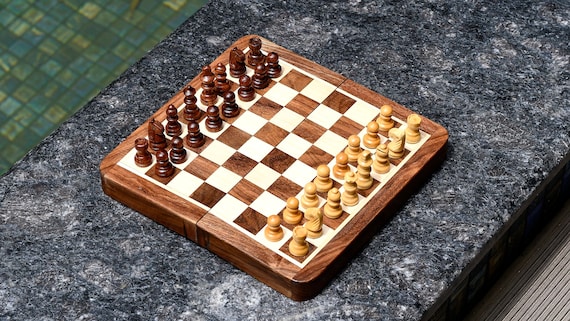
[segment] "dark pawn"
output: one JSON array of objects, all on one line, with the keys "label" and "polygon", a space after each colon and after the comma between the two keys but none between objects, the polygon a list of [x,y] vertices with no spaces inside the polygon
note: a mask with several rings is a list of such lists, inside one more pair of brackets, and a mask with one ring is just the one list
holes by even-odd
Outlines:
[{"label": "dark pawn", "polygon": [[198,121],[203,113],[201,111],[196,104],[197,100],[195,95],[196,91],[193,87],[189,86],[185,88],[184,93],[185,98],[184,99],[185,106],[184,111],[184,119],[188,121],[194,120]]},{"label": "dark pawn", "polygon": [[193,148],[197,148],[203,146],[205,142],[205,137],[201,131],[200,130],[199,124],[195,121],[190,121],[188,124],[188,133],[186,137],[186,143],[189,147]]},{"label": "dark pawn", "polygon": [[152,156],[151,154],[148,150],[148,143],[147,139],[143,138],[137,138],[135,141],[135,147],[136,151],[135,158],[135,164],[140,167],[147,167],[151,165],[152,161]]},{"label": "dark pawn", "polygon": [[253,87],[252,86],[252,79],[247,75],[242,75],[239,80],[239,84],[238,95],[241,101],[247,102],[252,101],[255,97],[255,91]]},{"label": "dark pawn", "polygon": [[215,74],[215,84],[216,90],[218,94],[219,95],[223,97],[224,94],[229,91],[231,86],[228,80],[227,79],[226,67],[222,63],[218,63],[216,67],[214,72]]},{"label": "dark pawn", "polygon": [[202,70],[202,82],[201,84],[202,92],[200,96],[200,100],[203,105],[208,106],[216,103],[217,97],[215,83],[215,77],[208,65],[205,65]]},{"label": "dark pawn", "polygon": [[178,136],[177,136],[173,138],[172,143],[172,148],[169,153],[171,161],[175,164],[180,164],[186,161],[187,157],[187,152],[184,148],[183,143],[183,139]]},{"label": "dark pawn", "polygon": [[155,174],[160,177],[164,178],[172,176],[174,172],[174,168],[172,164],[169,160],[168,154],[165,150],[161,150],[156,153],[157,164],[156,162],[155,167]]},{"label": "dark pawn", "polygon": [[270,52],[267,57],[268,75],[271,78],[277,78],[281,75],[282,71],[282,68],[279,63],[279,57],[277,53],[274,52]]},{"label": "dark pawn", "polygon": [[222,112],[223,116],[227,118],[231,118],[235,117],[239,115],[239,107],[236,103],[235,94],[231,91],[229,91],[225,93],[224,97],[224,101],[222,105]]},{"label": "dark pawn", "polygon": [[252,78],[252,84],[255,89],[262,89],[266,88],[269,84],[270,79],[268,75],[268,70],[266,65],[264,64],[260,64],[256,66],[254,74]]},{"label": "dark pawn", "polygon": [[223,122],[221,118],[220,119],[219,109],[216,105],[212,105],[207,108],[206,113],[206,122],[205,122],[207,130],[211,132],[217,132],[221,130],[223,126]]},{"label": "dark pawn", "polygon": [[234,47],[230,53],[229,63],[230,65],[230,75],[235,78],[239,78],[242,75],[246,73],[245,54],[241,50],[236,47]]},{"label": "dark pawn", "polygon": [[255,37],[250,39],[249,44],[249,49],[250,49],[247,56],[247,63],[251,66],[255,68],[257,65],[266,63],[265,62],[265,55],[261,52],[261,48],[262,44],[261,39],[257,37]]},{"label": "dark pawn", "polygon": [[167,108],[166,114],[167,114],[166,134],[172,137],[175,136],[180,136],[182,133],[182,126],[178,121],[178,111],[176,107],[174,105],[170,104]]}]

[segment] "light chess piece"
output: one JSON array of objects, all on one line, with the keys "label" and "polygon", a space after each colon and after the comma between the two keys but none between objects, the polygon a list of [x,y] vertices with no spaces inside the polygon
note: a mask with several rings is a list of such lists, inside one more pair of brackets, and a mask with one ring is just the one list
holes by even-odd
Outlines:
[{"label": "light chess piece", "polygon": [[292,239],[289,244],[289,252],[294,256],[301,257],[307,255],[309,250],[309,245],[306,241],[307,235],[307,229],[301,226],[296,226],[293,230],[293,235]]},{"label": "light chess piece", "polygon": [[272,242],[276,242],[282,239],[284,235],[283,230],[281,226],[281,220],[279,216],[277,215],[270,215],[267,219],[267,225],[264,231],[264,236],[265,234],[266,239]]},{"label": "light chess piece", "polygon": [[406,142],[409,143],[414,144],[420,141],[421,137],[419,129],[421,122],[421,117],[417,114],[410,114],[407,118],[407,126],[405,132]]},{"label": "light chess piece", "polygon": [[291,198],[288,198],[286,203],[286,207],[283,211],[283,221],[284,221],[289,224],[295,225],[300,223],[303,217],[303,215],[299,210],[299,203],[298,199],[294,197],[289,197]]},{"label": "light chess piece", "polygon": [[328,191],[327,196],[327,200],[325,205],[323,209],[324,215],[332,219],[336,219],[342,215],[341,198],[341,194],[337,188],[333,188]]},{"label": "light chess piece", "polygon": [[317,175],[315,179],[314,178],[314,183],[316,187],[317,192],[321,192],[322,193],[327,192],[332,188],[333,184],[332,180],[330,177],[330,170],[328,166],[323,164],[318,166],[317,171]]},{"label": "light chess piece", "polygon": [[322,234],[323,214],[320,209],[315,207],[311,207],[306,209],[304,216],[307,221],[304,225],[307,231],[308,237],[314,239],[320,237]]}]

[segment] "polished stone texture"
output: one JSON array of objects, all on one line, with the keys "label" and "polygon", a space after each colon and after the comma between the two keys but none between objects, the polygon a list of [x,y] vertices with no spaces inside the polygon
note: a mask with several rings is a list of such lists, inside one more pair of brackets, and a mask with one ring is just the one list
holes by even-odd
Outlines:
[{"label": "polished stone texture", "polygon": [[[570,4],[562,1],[334,1],[213,0],[64,124],[0,180],[0,317],[54,319],[73,318],[96,319],[234,320],[238,319],[343,320],[348,319],[417,320],[445,293],[463,271],[563,159],[570,149],[569,32]],[[317,298],[300,303],[291,301],[212,254],[104,195],[100,187],[98,168],[100,160],[198,72],[236,39],[250,33],[258,34],[354,80],[442,124],[450,131],[448,158],[442,166]]]}]

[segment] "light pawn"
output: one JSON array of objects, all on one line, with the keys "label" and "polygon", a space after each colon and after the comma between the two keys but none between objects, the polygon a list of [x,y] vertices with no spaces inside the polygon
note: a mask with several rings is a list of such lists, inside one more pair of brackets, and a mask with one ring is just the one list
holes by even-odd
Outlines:
[{"label": "light pawn", "polygon": [[370,151],[364,150],[360,155],[358,159],[357,174],[356,172],[357,179],[356,184],[357,182],[357,188],[361,190],[366,190],[370,188],[373,183],[373,179],[370,174],[371,170],[371,166],[373,162]]},{"label": "light pawn", "polygon": [[390,169],[390,165],[388,155],[388,149],[386,144],[380,144],[377,148],[375,154],[374,160],[372,165],[372,169],[377,173],[379,174],[383,174],[389,172]]},{"label": "light pawn", "polygon": [[341,194],[337,188],[333,188],[328,191],[327,196],[327,200],[323,210],[324,215],[332,219],[335,219],[341,216],[343,211],[341,205]]}]

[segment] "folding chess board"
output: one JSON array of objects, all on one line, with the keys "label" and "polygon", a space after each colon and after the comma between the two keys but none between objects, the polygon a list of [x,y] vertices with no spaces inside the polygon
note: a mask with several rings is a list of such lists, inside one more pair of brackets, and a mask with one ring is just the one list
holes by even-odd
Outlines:
[{"label": "folding chess board", "polygon": [[[240,109],[238,117],[223,119],[222,129],[217,132],[207,131],[204,116],[199,124],[205,139],[204,145],[198,148],[184,147],[188,157],[182,164],[174,164],[174,174],[162,178],[155,173],[156,155],[149,166],[141,167],[135,163],[135,139],[148,137],[148,124],[151,119],[167,124],[166,109],[171,104],[177,108],[182,129],[181,139],[188,134],[188,123],[183,116],[185,104],[183,89],[174,96],[102,161],[100,169],[103,189],[108,195],[206,248],[280,292],[295,300],[306,300],[318,294],[327,283],[394,213],[444,159],[448,132],[442,127],[421,115],[420,142],[405,145],[404,158],[391,161],[389,172],[384,174],[371,173],[373,183],[371,188],[358,191],[359,203],[354,206],[342,206],[342,215],[335,220],[324,216],[321,237],[306,239],[310,249],[305,256],[293,256],[288,249],[294,226],[281,221],[284,237],[274,242],[267,240],[264,235],[268,216],[276,214],[282,217],[288,197],[301,199],[305,185],[315,179],[317,166],[326,163],[332,170],[337,155],[346,148],[348,136],[355,134],[364,137],[368,123],[378,118],[381,105],[391,105],[395,126],[405,128],[410,110],[344,77],[260,37],[263,53],[277,52],[282,72],[278,78],[272,78],[267,88],[256,90],[255,98],[247,103],[236,99]],[[212,63],[212,68],[220,62],[229,68],[229,53],[235,46],[247,54],[249,41],[253,36],[247,36],[238,40]],[[196,98],[202,93],[201,76],[197,75],[188,85],[196,89]],[[239,81],[228,73],[231,89],[238,96]],[[343,192],[343,180],[330,175],[336,188]],[[321,208],[326,203],[327,193],[318,193]],[[389,140],[387,132],[379,132],[380,140],[386,144]],[[198,100],[198,108],[205,111],[207,107]],[[356,172],[356,163],[349,163],[350,168]],[[166,135],[170,149],[172,137]],[[248,67],[247,74],[252,75],[254,70]],[[221,104],[223,100],[220,96],[216,104]],[[376,149],[369,149],[374,156]]]}]

